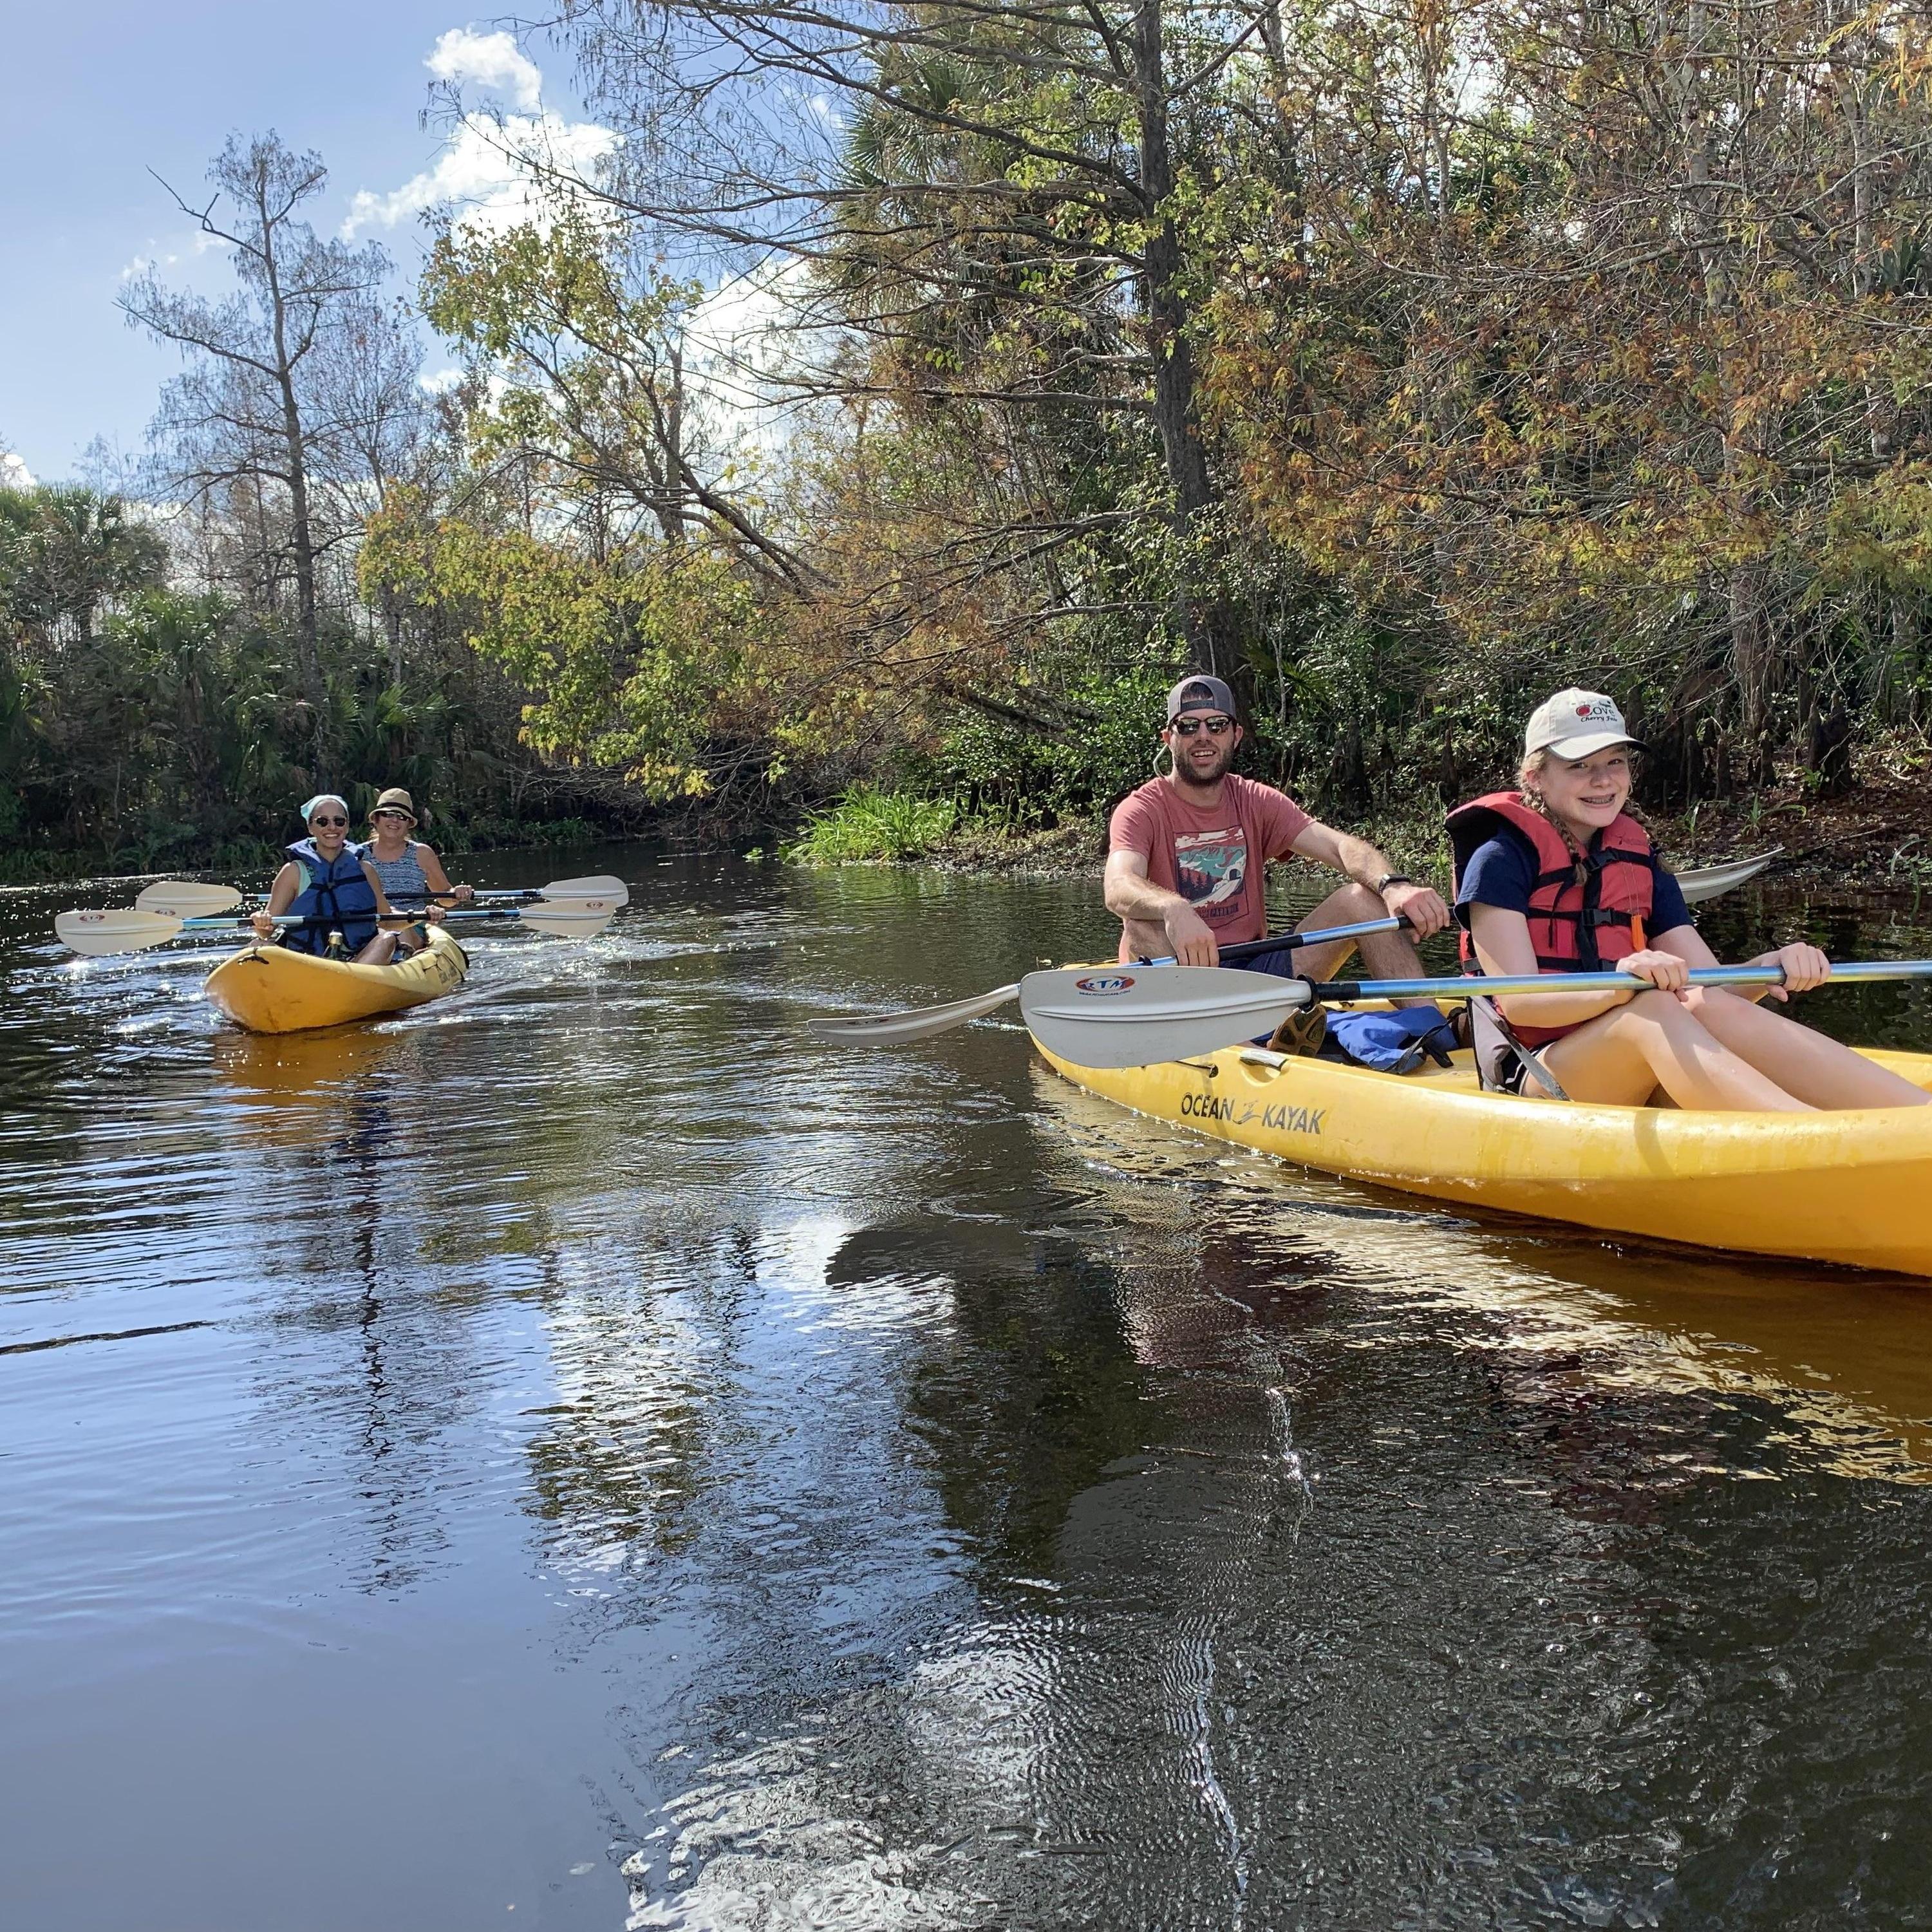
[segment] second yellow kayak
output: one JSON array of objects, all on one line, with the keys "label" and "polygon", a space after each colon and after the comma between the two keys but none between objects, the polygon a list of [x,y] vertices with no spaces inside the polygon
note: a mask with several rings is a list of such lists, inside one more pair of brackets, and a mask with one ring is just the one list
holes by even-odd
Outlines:
[{"label": "second yellow kayak", "polygon": [[[1569,1103],[1481,1092],[1466,1051],[1450,1070],[1397,1076],[1333,1060],[1233,1048],[1184,1060],[1118,1070],[1089,1070],[1046,1056],[1070,1081],[1147,1115],[1302,1165],[1439,1198],[1623,1233],[1720,1248],[1932,1276],[1932,1107],[1796,1114],[1696,1112]],[[1868,1056],[1932,1090],[1932,1055],[1873,1052]]]},{"label": "second yellow kayak", "polygon": [[467,955],[457,941],[440,927],[430,927],[428,946],[403,963],[383,966],[361,964],[301,953],[277,944],[253,945],[221,962],[204,982],[206,995],[229,1018],[253,1033],[277,1034],[333,1025],[421,1005],[452,991],[462,983],[468,968]]}]

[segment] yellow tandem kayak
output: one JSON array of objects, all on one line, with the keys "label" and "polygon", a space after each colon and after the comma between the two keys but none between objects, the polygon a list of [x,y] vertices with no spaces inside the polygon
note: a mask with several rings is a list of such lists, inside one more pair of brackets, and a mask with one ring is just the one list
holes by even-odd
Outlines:
[{"label": "yellow tandem kayak", "polygon": [[404,963],[379,966],[328,959],[296,952],[277,944],[253,945],[218,964],[205,982],[206,994],[227,1018],[253,1033],[276,1034],[332,1025],[421,1005],[457,988],[466,975],[469,958],[462,947],[441,928],[431,927],[428,946]]},{"label": "yellow tandem kayak", "polygon": [[[1541,1217],[1600,1230],[1730,1250],[1932,1276],[1932,1108],[1855,1111],[1804,1114],[1694,1112],[1562,1102],[1482,1092],[1466,1051],[1450,1069],[1400,1076],[1327,1060],[1234,1047],[1185,1060],[1112,1071],[1085,1068],[1045,1056],[1073,1083],[1147,1115],[1295,1163],[1450,1202]],[[1867,1056],[1932,1089],[1932,1055],[1871,1051]]]}]

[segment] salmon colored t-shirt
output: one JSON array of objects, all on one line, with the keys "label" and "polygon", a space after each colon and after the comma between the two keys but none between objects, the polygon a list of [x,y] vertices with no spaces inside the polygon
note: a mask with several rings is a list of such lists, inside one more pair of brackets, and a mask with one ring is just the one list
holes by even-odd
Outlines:
[{"label": "salmon colored t-shirt", "polygon": [[[1156,779],[1141,786],[1115,806],[1110,823],[1110,850],[1138,853],[1148,859],[1148,878],[1155,884],[1180,893],[1211,928],[1219,944],[1262,937],[1266,930],[1262,877],[1266,861],[1287,856],[1311,818],[1285,794],[1273,788],[1230,773],[1222,778],[1220,803],[1206,810],[1187,803],[1168,779]],[[1144,950],[1132,944],[1124,922],[1120,957],[1130,961]]]}]

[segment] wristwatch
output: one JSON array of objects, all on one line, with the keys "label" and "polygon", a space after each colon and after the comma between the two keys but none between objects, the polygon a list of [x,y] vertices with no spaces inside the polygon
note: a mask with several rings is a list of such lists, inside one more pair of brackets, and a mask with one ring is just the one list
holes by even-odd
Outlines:
[{"label": "wristwatch", "polygon": [[1388,887],[1395,884],[1414,884],[1410,875],[1393,872],[1383,874],[1376,883],[1372,890],[1379,896],[1384,894]]}]

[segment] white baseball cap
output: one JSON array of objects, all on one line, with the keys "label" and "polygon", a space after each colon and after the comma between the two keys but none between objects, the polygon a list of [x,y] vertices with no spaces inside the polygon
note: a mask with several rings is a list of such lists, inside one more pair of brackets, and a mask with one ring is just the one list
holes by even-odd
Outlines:
[{"label": "white baseball cap", "polygon": [[1628,744],[1641,748],[1641,744],[1628,730],[1623,715],[1614,701],[1606,695],[1573,687],[1557,692],[1539,706],[1530,719],[1525,734],[1525,756],[1546,748],[1566,759],[1580,758],[1617,744]]}]

